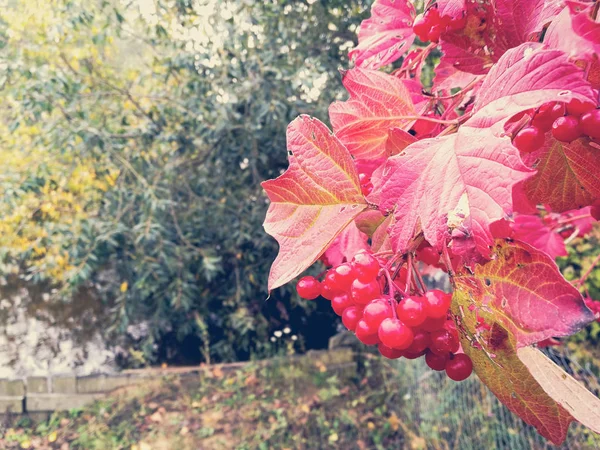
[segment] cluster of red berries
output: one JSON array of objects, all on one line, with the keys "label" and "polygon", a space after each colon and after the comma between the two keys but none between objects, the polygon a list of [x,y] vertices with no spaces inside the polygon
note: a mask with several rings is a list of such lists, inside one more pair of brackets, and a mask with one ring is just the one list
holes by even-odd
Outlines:
[{"label": "cluster of red berries", "polygon": [[566,104],[559,102],[550,102],[543,105],[536,111],[530,125],[520,130],[514,138],[513,145],[523,153],[534,152],[543,146],[546,132],[551,131],[554,138],[563,142],[571,142],[583,136],[587,136],[593,139],[600,139],[600,110],[592,103],[585,103],[575,99]]},{"label": "cluster of red berries", "polygon": [[382,285],[385,281],[378,278],[381,268],[378,260],[367,252],[358,252],[350,263],[344,263],[328,270],[322,282],[314,277],[304,277],[298,281],[297,288],[298,294],[304,299],[315,299],[320,295],[331,301],[332,307],[337,314],[342,317],[342,322],[365,345],[377,345],[380,353],[386,358],[395,359],[402,357],[413,359],[424,356],[429,367],[437,371],[445,370],[450,379],[458,381],[468,378],[472,371],[472,363],[469,357],[462,353],[458,353],[460,346],[458,334],[453,320],[449,316],[451,295],[438,290],[427,291],[423,296],[405,296],[398,301],[392,296],[383,294]]},{"label": "cluster of red berries", "polygon": [[364,173],[359,173],[359,176],[358,174],[362,194],[365,196],[369,195],[372,191],[374,187],[370,177],[369,177]]},{"label": "cluster of red berries", "polygon": [[416,16],[413,26],[413,30],[417,37],[423,42],[431,41],[432,42],[438,42],[442,33],[450,31],[457,31],[462,29],[465,27],[467,20],[465,15],[457,18],[453,18],[449,16],[440,16],[438,9],[434,7],[427,10],[424,14]]}]

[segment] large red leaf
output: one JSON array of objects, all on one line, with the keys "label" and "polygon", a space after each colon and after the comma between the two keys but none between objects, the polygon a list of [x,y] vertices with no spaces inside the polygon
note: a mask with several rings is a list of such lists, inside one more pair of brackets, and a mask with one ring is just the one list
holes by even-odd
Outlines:
[{"label": "large red leaf", "polygon": [[377,69],[393,62],[402,56],[411,46],[415,37],[412,27],[415,16],[415,10],[412,2],[404,0],[376,0],[371,9],[371,17],[361,23],[358,35],[358,46],[349,52],[349,58],[354,60],[356,66],[371,69]]},{"label": "large red leaf", "polygon": [[336,135],[356,159],[377,159],[389,156],[390,150],[386,146],[390,130],[396,128],[406,128],[413,120],[406,117],[412,117],[416,114],[410,92],[404,81],[393,76],[377,71],[356,68],[343,73],[343,83],[350,95],[350,100],[343,102],[335,102],[330,106],[329,111],[331,122]]},{"label": "large red leaf", "polygon": [[352,157],[341,143],[322,122],[307,116],[301,116],[288,125],[287,140],[290,166],[286,172],[275,180],[265,181],[262,185],[271,201],[264,224],[265,231],[276,239],[280,246],[278,255],[272,266],[269,278],[269,291],[288,282],[315,262],[337,236],[366,206]]},{"label": "large red leaf", "polygon": [[580,292],[564,279],[554,261],[545,253],[523,242],[508,243],[498,240],[494,248],[494,259],[482,265],[475,266],[475,274],[467,281],[474,295],[473,307],[493,313],[496,320],[501,322],[515,337],[518,348],[533,344],[549,337],[567,336],[575,333],[593,320],[593,315],[585,305]]},{"label": "large red leaf", "polygon": [[[486,314],[469,310],[472,301],[471,296],[478,294],[472,292],[467,282],[457,277],[457,289],[454,293],[452,311],[457,316],[457,320],[464,333],[461,337],[461,343],[465,352],[471,359],[476,373],[480,379],[507,408],[526,422],[535,427],[541,435],[559,445],[565,440],[570,423],[575,420],[567,410],[549,396],[518,357],[514,336],[498,321]],[[488,329],[482,331],[478,320],[486,319]]]},{"label": "large red leaf", "polygon": [[570,143],[560,142],[548,136],[545,146],[533,153],[524,156],[524,162],[529,166],[537,170],[536,175],[524,182],[524,191],[529,199],[536,204],[545,204],[550,206],[553,211],[561,212],[594,204],[600,197],[600,146],[586,139],[579,139]]},{"label": "large red leaf", "polygon": [[518,357],[517,350],[547,337],[573,334],[594,318],[585,306],[580,293],[564,279],[551,258],[526,244],[505,242],[498,240],[494,250],[495,258],[485,264],[476,266],[474,272],[468,271],[457,274],[453,279],[455,286],[452,310],[463,333],[461,337],[463,349],[472,358],[476,372],[482,380],[509,409],[537,428],[540,433],[557,444],[564,441],[569,424],[575,419],[554,397],[549,395],[531,374],[529,369]]},{"label": "large red leaf", "polygon": [[539,215],[519,215],[515,217],[513,229],[514,233],[512,237],[517,240],[527,243],[539,250],[544,252],[553,259],[559,256],[568,256],[564,240],[556,230],[545,223]]},{"label": "large red leaf", "polygon": [[[552,100],[568,100],[573,96],[582,99],[591,95],[591,88],[584,79],[580,69],[568,62],[566,55],[560,51],[543,49],[539,44],[525,44],[505,54],[489,73],[481,87],[474,108],[474,114],[455,134],[439,138],[422,140],[407,147],[404,152],[389,159],[384,169],[378,172],[382,179],[373,181],[379,191],[371,196],[380,199],[380,209],[388,211],[395,210],[397,222],[391,233],[395,250],[405,252],[420,226],[426,238],[434,247],[441,248],[448,239],[453,228],[459,228],[464,234],[472,236],[480,253],[486,256],[493,239],[489,228],[489,224],[512,213],[512,190],[514,185],[533,174],[523,163],[518,153],[504,134],[504,126],[507,120],[518,112],[535,107]],[[449,225],[448,216],[462,218]]]}]

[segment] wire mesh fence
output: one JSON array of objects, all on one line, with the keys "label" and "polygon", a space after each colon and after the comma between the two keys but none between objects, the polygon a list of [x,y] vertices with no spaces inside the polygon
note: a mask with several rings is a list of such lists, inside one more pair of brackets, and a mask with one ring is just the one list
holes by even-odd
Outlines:
[{"label": "wire mesh fence", "polygon": [[[400,419],[409,426],[412,432],[430,449],[457,449],[464,450],[497,449],[524,450],[535,449],[600,449],[600,436],[575,422],[571,425],[567,440],[559,447],[554,446],[538,434],[534,427],[528,425],[502,405],[490,391],[474,376],[460,383],[456,383],[448,379],[445,374],[433,371],[426,366],[423,358],[411,361],[401,360],[397,362],[398,376],[402,378],[405,404]],[[544,351],[552,360],[581,382],[598,397],[600,391],[600,381],[589,366],[579,364],[565,348],[556,349],[552,348]]]}]

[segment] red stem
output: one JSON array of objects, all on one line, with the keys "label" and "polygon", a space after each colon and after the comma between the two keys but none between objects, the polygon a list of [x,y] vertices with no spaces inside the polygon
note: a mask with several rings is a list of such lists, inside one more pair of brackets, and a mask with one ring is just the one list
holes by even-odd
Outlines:
[{"label": "red stem", "polygon": [[397,319],[396,305],[394,287],[394,283],[392,279],[388,269],[383,267],[383,271],[388,283],[388,288],[389,292],[388,292],[390,300],[390,306],[392,307],[394,319]]},{"label": "red stem", "polygon": [[421,288],[422,293],[425,293],[427,290],[427,288],[425,283],[420,273],[417,269],[415,264],[413,260],[412,265],[414,272],[415,270],[416,278],[421,286],[422,290]]},{"label": "red stem", "polygon": [[407,269],[406,288],[405,293],[410,296],[410,288],[412,279],[413,263],[412,258],[412,254],[409,253],[407,257]]}]

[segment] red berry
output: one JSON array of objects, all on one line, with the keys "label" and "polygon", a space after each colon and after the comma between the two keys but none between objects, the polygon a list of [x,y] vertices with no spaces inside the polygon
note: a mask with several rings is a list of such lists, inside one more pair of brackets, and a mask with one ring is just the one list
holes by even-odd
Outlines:
[{"label": "red berry", "polygon": [[381,355],[388,359],[397,359],[404,355],[403,354],[402,350],[395,349],[388,347],[381,343],[378,344],[378,349]]},{"label": "red berry", "polygon": [[442,22],[438,9],[434,7],[435,8],[431,8],[425,12],[424,17],[427,22],[431,27],[442,24]]},{"label": "red berry", "polygon": [[449,308],[451,304],[451,295],[439,290],[430,290],[425,293],[425,296],[427,305],[426,309],[427,311],[427,315],[431,318],[445,318],[447,314]]},{"label": "red berry", "polygon": [[530,126],[520,130],[516,135],[513,140],[513,144],[520,152],[524,153],[528,153],[533,152],[537,150],[542,147],[545,141],[545,136],[543,131],[539,128],[535,126]]},{"label": "red berry", "polygon": [[440,355],[444,355],[450,353],[455,353],[459,348],[459,342],[452,333],[447,330],[443,329],[442,330],[438,330],[431,333],[430,337],[431,343],[430,341],[429,349],[434,353]]},{"label": "red berry", "polygon": [[349,263],[344,263],[330,270],[335,274],[334,279],[334,287],[338,290],[344,292],[349,292],[351,287],[352,283],[356,277],[356,272],[353,266]]},{"label": "red berry", "polygon": [[429,246],[427,246],[417,250],[416,254],[416,258],[424,263],[428,265],[435,265],[439,262],[440,258],[440,254],[436,250]]},{"label": "red berry", "polygon": [[545,132],[550,130],[554,121],[565,114],[566,110],[564,104],[555,102],[548,102],[550,103],[543,104],[538,110],[536,114],[533,119],[532,124],[540,129]]},{"label": "red berry", "polygon": [[296,287],[297,292],[300,297],[308,300],[312,300],[317,298],[321,293],[321,284],[315,277],[309,276],[305,276],[298,281]]},{"label": "red berry", "polygon": [[418,330],[413,332],[414,334],[413,341],[410,347],[405,351],[412,353],[420,353],[424,351],[429,347],[430,341],[430,334],[426,331],[422,330]]},{"label": "red berry", "polygon": [[377,345],[380,341],[378,335],[377,330],[372,330],[364,320],[359,320],[356,326],[355,331],[356,336],[360,341],[366,345]]},{"label": "red berry", "polygon": [[441,24],[437,24],[432,26],[427,36],[429,41],[436,43],[438,42],[441,35],[444,31],[444,26]]},{"label": "red berry", "polygon": [[376,278],[379,272],[380,268],[379,263],[375,257],[365,251],[361,251],[354,256],[353,260],[353,264],[357,274],[357,278],[363,281],[370,281]]},{"label": "red berry", "polygon": [[595,109],[582,115],[580,119],[580,126],[583,133],[584,134],[596,139],[600,138],[600,109]]},{"label": "red berry", "polygon": [[374,280],[368,282],[364,282],[357,278],[352,284],[351,289],[351,296],[354,302],[360,305],[365,305],[380,295],[380,287],[378,282]]},{"label": "red berry", "polygon": [[344,310],[354,304],[348,294],[342,294],[334,297],[331,301],[331,305],[335,313],[339,316],[343,315]]},{"label": "red berry", "polygon": [[342,321],[345,327],[350,331],[354,331],[358,322],[362,319],[362,309],[358,307],[354,306],[350,306],[345,309],[342,314]]},{"label": "red berry", "polygon": [[372,329],[377,329],[383,320],[389,317],[392,317],[392,307],[386,299],[376,299],[371,302],[364,308],[363,315],[363,319]]},{"label": "red berry", "polygon": [[406,349],[412,344],[413,338],[413,333],[411,328],[397,319],[387,318],[382,321],[379,327],[378,334],[379,338],[383,344],[389,347],[397,349]]},{"label": "red berry", "polygon": [[423,15],[418,15],[415,19],[413,26],[413,31],[422,42],[427,42],[429,31],[431,27],[425,19]]},{"label": "red berry", "polygon": [[420,327],[422,329],[426,331],[432,332],[443,328],[446,321],[446,316],[439,318],[434,318],[428,317],[425,321]]},{"label": "red berry", "polygon": [[333,268],[327,271],[327,272],[322,282],[322,294],[326,299],[332,300],[336,296],[343,294],[345,290],[338,288],[338,283],[337,276]]},{"label": "red berry", "polygon": [[400,320],[410,327],[416,327],[422,324],[428,318],[427,308],[427,304],[424,298],[415,296],[413,297],[407,297],[400,302],[396,308],[398,319]]},{"label": "red berry", "polygon": [[581,131],[578,118],[574,116],[564,116],[559,118],[555,120],[552,126],[552,133],[555,138],[560,141],[566,142],[570,142],[580,137],[581,135]]},{"label": "red berry", "polygon": [[370,182],[361,185],[361,192],[363,195],[364,196],[368,196],[372,191],[374,187],[374,185]]},{"label": "red berry", "polygon": [[464,29],[467,23],[467,18],[464,14],[463,16],[450,20],[448,24],[448,29],[451,31],[458,31]]},{"label": "red berry", "polygon": [[461,353],[462,354],[457,354],[447,361],[445,367],[446,373],[450,379],[456,381],[460,381],[464,380],[469,377],[472,372],[473,368],[472,361],[468,355]]},{"label": "red berry", "polygon": [[572,99],[566,106],[567,114],[575,116],[580,116],[594,109],[595,109],[595,104],[590,101],[586,102],[576,99]]},{"label": "red berry", "polygon": [[441,371],[445,369],[447,360],[448,360],[448,355],[438,355],[429,351],[425,354],[425,360],[427,365],[432,369],[437,371]]}]

